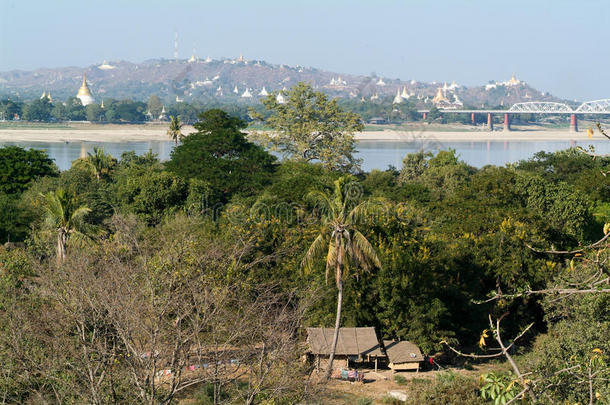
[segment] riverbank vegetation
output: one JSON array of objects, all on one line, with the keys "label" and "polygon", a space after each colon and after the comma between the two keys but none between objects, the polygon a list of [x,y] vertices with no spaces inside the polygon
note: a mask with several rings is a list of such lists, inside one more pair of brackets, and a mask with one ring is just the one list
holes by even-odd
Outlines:
[{"label": "riverbank vegetation", "polygon": [[480,381],[440,377],[434,386],[413,382],[412,401],[436,403],[486,403],[499,397],[539,403],[605,403],[609,400],[610,304],[607,238],[610,231],[610,158],[589,156],[577,150],[536,154],[532,159],[503,167],[471,168],[452,151],[408,154],[401,167],[363,173],[354,165],[334,165],[338,158],[325,144],[320,162],[289,159],[281,161],[244,137],[244,120],[217,109],[200,114],[195,133],[184,138],[165,164],[153,154],[126,152],[117,160],[100,150],[73,162],[71,169],[59,172],[43,153],[14,147],[0,148],[0,237],[5,244],[0,249],[0,403],[173,403],[188,397],[195,403],[300,404],[325,394],[309,378],[311,369],[299,359],[305,350],[303,326],[335,326],[337,312],[337,286],[341,286],[341,326],[374,326],[382,338],[409,339],[441,365],[464,365],[463,355],[496,356],[495,342],[507,345],[521,375],[498,370],[484,375]]}]

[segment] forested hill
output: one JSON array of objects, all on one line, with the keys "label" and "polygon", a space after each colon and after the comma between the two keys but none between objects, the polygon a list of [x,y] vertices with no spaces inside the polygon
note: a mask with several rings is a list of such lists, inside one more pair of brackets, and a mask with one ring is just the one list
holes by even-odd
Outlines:
[{"label": "forested hill", "polygon": [[[40,96],[43,91],[51,92],[52,97],[64,100],[75,95],[82,81],[82,74],[86,73],[90,88],[97,101],[103,98],[131,99],[143,101],[155,93],[166,103],[181,101],[218,101],[252,103],[257,102],[263,89],[269,92],[289,88],[300,81],[305,81],[333,96],[357,99],[369,99],[377,95],[380,100],[393,98],[399,89],[423,107],[426,99],[430,102],[440,87],[446,86],[445,95],[450,102],[459,102],[472,107],[508,105],[521,101],[558,100],[557,98],[533,88],[525,82],[513,82],[507,81],[484,83],[479,86],[469,87],[448,83],[429,83],[378,76],[362,76],[331,72],[309,67],[277,65],[262,61],[242,59],[202,60],[193,58],[189,60],[176,60],[156,59],[138,63],[119,61],[106,62],[86,67],[71,67],[43,68],[32,71],[18,71],[0,72],[0,96],[15,99],[30,100]],[[252,97],[242,97],[247,88]]]}]

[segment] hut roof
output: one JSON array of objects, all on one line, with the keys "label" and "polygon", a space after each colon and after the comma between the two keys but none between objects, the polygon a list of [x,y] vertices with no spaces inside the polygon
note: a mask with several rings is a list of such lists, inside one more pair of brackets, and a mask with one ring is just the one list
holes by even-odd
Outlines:
[{"label": "hut roof", "polygon": [[395,364],[399,363],[418,362],[423,361],[424,358],[419,348],[414,343],[407,341],[396,341],[386,340],[384,343],[386,353],[390,362]]},{"label": "hut roof", "polygon": [[[378,339],[374,327],[359,327],[355,328],[340,328],[338,338],[335,355],[358,355],[383,357],[384,355],[381,350]],[[307,341],[312,354],[330,355],[331,348],[334,332],[334,328],[307,328],[307,332],[308,336]]]}]

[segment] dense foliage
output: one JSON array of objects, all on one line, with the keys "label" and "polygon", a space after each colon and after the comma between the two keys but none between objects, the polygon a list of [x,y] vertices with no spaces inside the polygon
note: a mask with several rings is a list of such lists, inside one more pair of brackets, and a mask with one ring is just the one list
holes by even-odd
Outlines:
[{"label": "dense foliage", "polygon": [[[342,172],[321,163],[281,162],[244,136],[245,121],[217,109],[200,115],[196,133],[186,136],[166,163],[153,154],[126,153],[116,162],[100,150],[74,162],[70,169],[59,174],[43,153],[12,147],[0,149],[0,230],[2,241],[24,240],[26,245],[0,247],[0,397],[8,402],[99,403],[171,402],[188,392],[187,387],[198,383],[211,398],[250,398],[251,403],[294,403],[302,399],[302,367],[298,361],[303,326],[333,326],[336,312],[336,283],[325,283],[326,260],[312,261],[305,272],[300,262],[330,218],[310,196],[331,195]],[[514,335],[532,321],[530,352],[522,361],[538,374],[552,376],[568,364],[582,364],[578,373],[607,368],[609,314],[607,296],[573,296],[563,301],[530,296],[515,300],[474,303],[492,292],[543,288],[576,275],[586,278],[595,272],[586,260],[576,267],[562,256],[539,253],[530,247],[568,249],[598,241],[609,218],[609,158],[590,159],[574,150],[540,154],[529,160],[505,167],[470,167],[451,151],[407,155],[401,168],[353,175],[345,206],[356,207],[365,202],[383,201],[382,208],[357,217],[358,230],[369,242],[381,265],[343,273],[343,326],[375,326],[384,338],[408,339],[418,344],[427,355],[443,349],[442,340],[473,347],[487,323],[487,315],[511,312],[502,325],[506,336]],[[245,347],[268,361],[248,370],[249,382],[219,371],[196,378],[193,373],[178,374],[199,356],[205,364],[246,358],[212,349],[219,346]],[[421,401],[480,403],[476,383],[450,377],[417,394]],[[579,382],[586,375],[576,374],[547,390],[550,401],[584,401],[589,393]],[[593,386],[602,398],[609,398],[607,374]],[[58,262],[57,231],[63,227],[68,234]],[[168,368],[175,372],[158,386],[156,372]]]}]

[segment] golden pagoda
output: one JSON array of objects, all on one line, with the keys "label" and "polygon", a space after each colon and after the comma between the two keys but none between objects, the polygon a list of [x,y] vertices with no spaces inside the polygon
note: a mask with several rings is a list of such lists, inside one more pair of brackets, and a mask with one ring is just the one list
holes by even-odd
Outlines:
[{"label": "golden pagoda", "polygon": [[522,82],[516,78],[514,74],[511,76],[511,79],[505,83],[506,85],[511,86],[515,86],[520,84]]},{"label": "golden pagoda", "polygon": [[81,100],[82,105],[85,106],[94,103],[95,100],[92,96],[87,84],[86,79],[86,73],[83,74],[83,79],[82,84],[78,92],[76,97]]},{"label": "golden pagoda", "polygon": [[432,100],[433,103],[436,104],[446,103],[450,103],[450,102],[445,96],[443,93],[443,92],[442,88],[439,87],[435,96]]}]

